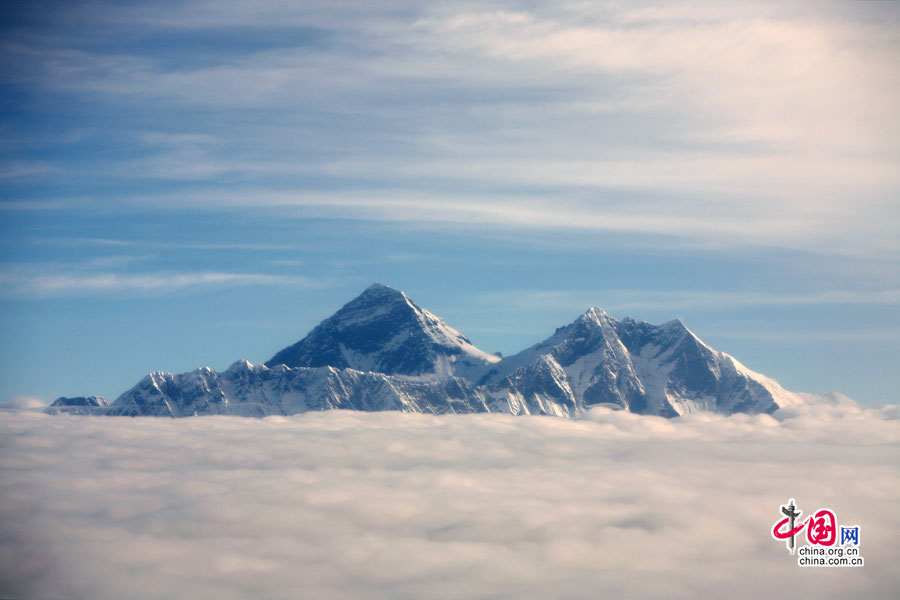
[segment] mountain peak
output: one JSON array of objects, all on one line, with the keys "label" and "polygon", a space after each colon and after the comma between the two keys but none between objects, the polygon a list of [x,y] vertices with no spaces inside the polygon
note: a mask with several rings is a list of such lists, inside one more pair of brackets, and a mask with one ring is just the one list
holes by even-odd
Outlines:
[{"label": "mountain peak", "polygon": [[500,359],[473,346],[469,340],[438,317],[416,305],[404,292],[376,282],[315,328],[303,339],[278,353],[265,364],[270,368],[282,363],[289,367],[319,367],[326,366],[397,375],[451,377],[464,371],[477,370]]},{"label": "mountain peak", "polygon": [[687,330],[687,328],[681,319],[677,318],[666,322],[660,325],[660,327],[671,329],[680,329]]},{"label": "mountain peak", "polygon": [[601,308],[595,306],[590,308],[570,324],[560,329],[559,331],[564,331],[568,334],[573,334],[580,335],[586,329],[589,331],[600,331],[617,327],[617,321],[610,315]]},{"label": "mountain peak", "polygon": [[379,282],[375,282],[369,286],[361,293],[359,297],[372,297],[395,298],[406,297],[405,293],[401,291]]},{"label": "mountain peak", "polygon": [[363,305],[367,306],[393,304],[409,305],[413,309],[417,308],[405,293],[401,291],[381,283],[376,282],[371,285],[343,307],[338,313]]},{"label": "mountain peak", "polygon": [[596,306],[592,306],[581,316],[581,320],[602,321],[615,321],[606,311],[601,308]]}]

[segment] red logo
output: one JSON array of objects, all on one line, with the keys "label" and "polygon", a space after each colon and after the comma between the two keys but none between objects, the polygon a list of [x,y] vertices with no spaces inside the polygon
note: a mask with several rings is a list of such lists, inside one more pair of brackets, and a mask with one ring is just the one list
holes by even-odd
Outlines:
[{"label": "red logo", "polygon": [[834,513],[828,509],[822,508],[799,524],[795,524],[795,520],[801,515],[801,511],[797,508],[794,500],[790,499],[788,504],[781,506],[781,513],[787,516],[774,524],[772,534],[775,539],[788,540],[787,546],[790,553],[794,554],[795,544],[794,537],[805,528],[807,528],[807,539],[811,545],[832,546],[836,543],[836,518]]},{"label": "red logo", "polygon": [[826,509],[821,509],[808,519],[807,538],[810,544],[816,544],[824,546],[833,546],[836,541],[836,519],[834,513]]}]

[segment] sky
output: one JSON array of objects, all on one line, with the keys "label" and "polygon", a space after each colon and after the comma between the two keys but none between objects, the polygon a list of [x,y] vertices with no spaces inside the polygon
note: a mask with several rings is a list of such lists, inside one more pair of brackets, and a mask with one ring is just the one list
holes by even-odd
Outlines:
[{"label": "sky", "polygon": [[5,2],[0,29],[0,401],[28,404],[67,395],[118,396],[151,370],[184,372],[205,365],[221,370],[239,358],[262,363],[377,280],[402,290],[489,352],[514,353],[546,337],[594,304],[616,316],[663,322],[679,317],[704,341],[798,392],[842,392],[865,406],[896,402],[900,348],[900,9],[896,3],[698,3],[674,6],[633,3],[549,2],[187,2]]},{"label": "sky", "polygon": [[[897,499],[900,489],[898,411],[842,406],[768,416],[695,414],[673,420],[595,408],[581,421],[538,416],[371,413],[338,410],[269,418],[213,417],[178,419],[54,416],[24,411],[0,415],[0,594],[14,598],[92,600],[191,598],[343,599],[486,598],[502,599],[591,598],[891,598],[900,584]],[[803,568],[771,531],[791,497],[805,518],[824,506],[835,514],[837,526],[859,526],[860,568]],[[807,545],[804,530],[796,546]]]}]

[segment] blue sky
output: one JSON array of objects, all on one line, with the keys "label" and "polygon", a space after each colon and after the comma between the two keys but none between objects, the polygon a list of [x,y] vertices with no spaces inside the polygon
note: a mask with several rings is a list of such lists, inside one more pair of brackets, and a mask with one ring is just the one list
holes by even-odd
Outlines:
[{"label": "blue sky", "polygon": [[265,361],[376,280],[398,287],[489,351],[512,353],[544,338],[592,305],[656,323],[679,317],[706,342],[799,392],[840,391],[865,404],[896,401],[900,347],[900,60],[900,11],[895,3],[695,5],[508,2],[370,3],[189,1],[144,3],[68,2],[5,3],[0,50],[0,397],[98,394],[115,397],[151,370],[186,371],[205,364],[221,370],[237,358]]}]

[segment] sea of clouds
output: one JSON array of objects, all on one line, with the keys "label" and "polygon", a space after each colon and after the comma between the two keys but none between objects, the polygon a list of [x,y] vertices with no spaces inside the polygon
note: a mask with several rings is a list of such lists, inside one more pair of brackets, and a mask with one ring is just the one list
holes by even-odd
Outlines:
[{"label": "sea of clouds", "polygon": [[[338,411],[257,420],[232,417],[170,419],[49,416],[26,410],[0,412],[0,597],[48,599],[279,598],[626,598],[893,597],[900,585],[900,510],[900,412],[897,407],[863,410],[850,406],[827,406],[765,416],[698,414],[672,420],[595,408],[584,420],[498,415],[439,416]],[[834,510],[840,524],[859,525],[863,568],[801,568],[770,532],[787,498],[795,498],[806,516],[822,506]]]}]

